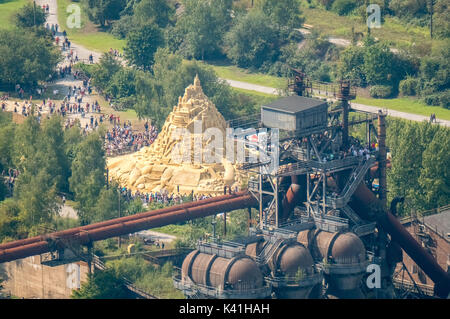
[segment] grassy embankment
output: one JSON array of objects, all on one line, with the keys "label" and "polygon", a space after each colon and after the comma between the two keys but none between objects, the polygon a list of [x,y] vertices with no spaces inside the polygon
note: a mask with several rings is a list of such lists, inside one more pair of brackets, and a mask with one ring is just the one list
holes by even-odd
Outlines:
[{"label": "grassy embankment", "polygon": [[67,13],[67,8],[72,2],[68,0],[57,0],[58,8],[58,21],[61,30],[66,30],[69,39],[73,42],[83,46],[88,49],[100,52],[107,52],[110,48],[117,49],[122,52],[123,48],[125,45],[125,40],[116,39],[111,33],[104,32],[90,21],[82,5],[81,8],[81,28],[69,28],[67,25],[67,18],[71,13]]},{"label": "grassy embankment", "polygon": [[13,16],[18,12],[20,8],[24,6],[30,0],[0,0],[0,29],[6,29],[8,30],[14,28]]}]

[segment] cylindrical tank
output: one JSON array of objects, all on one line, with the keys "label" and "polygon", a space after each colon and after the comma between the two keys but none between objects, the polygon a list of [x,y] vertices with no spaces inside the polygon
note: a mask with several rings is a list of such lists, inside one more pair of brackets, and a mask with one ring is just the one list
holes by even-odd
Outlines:
[{"label": "cylindrical tank", "polygon": [[306,230],[298,233],[297,241],[308,247],[315,261],[323,263],[324,276],[330,289],[334,291],[357,289],[366,270],[367,262],[364,244],[356,234],[350,232],[340,233],[332,233],[316,229],[312,230]]},{"label": "cylindrical tank", "polygon": [[202,253],[197,249],[187,255],[182,265],[182,282],[189,280],[198,285],[216,288],[219,291],[233,291],[234,295],[238,294],[245,298],[252,298],[251,294],[245,295],[252,290],[263,288],[264,283],[263,276],[256,263],[250,257],[241,255],[231,258],[225,258],[214,255]]},{"label": "cylindrical tank", "polygon": [[[278,246],[270,257],[266,265],[270,271],[267,278],[271,283],[277,298],[285,298],[294,299],[307,298],[314,285],[321,281],[321,275],[315,270],[313,258],[307,248],[296,242],[288,242],[288,241]],[[253,258],[260,256],[263,249],[268,245],[277,245],[264,241],[260,241],[247,245],[245,253]]]}]

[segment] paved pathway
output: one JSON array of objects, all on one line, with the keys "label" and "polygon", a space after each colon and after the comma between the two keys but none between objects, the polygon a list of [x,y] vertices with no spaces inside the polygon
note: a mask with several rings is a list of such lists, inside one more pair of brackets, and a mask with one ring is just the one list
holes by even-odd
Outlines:
[{"label": "paved pathway", "polygon": [[[88,49],[82,46],[72,42],[71,47],[78,56],[78,58],[84,61],[88,61],[90,53],[93,55],[94,63],[98,62],[102,54],[98,52]],[[36,0],[36,4],[41,6],[45,4],[49,4],[49,14],[47,17],[47,22],[49,26],[58,24],[57,9],[57,0]],[[62,32],[65,30],[61,30],[60,26],[56,35],[61,38],[64,38]],[[61,47],[63,41],[59,41]]]},{"label": "paved pathway", "polygon": [[[372,106],[355,103],[351,103],[351,107],[356,110],[368,112],[376,114],[381,109],[390,116],[420,122],[425,121],[429,121],[430,116],[426,116],[403,112],[398,111],[375,106]],[[274,88],[251,84],[249,83],[231,80],[224,79],[230,86],[243,89],[255,91],[267,94],[279,95],[278,94],[280,90]],[[437,119],[437,123],[445,126],[450,127],[450,121],[441,119]]]},{"label": "paved pathway", "polygon": [[252,84],[250,83],[233,80],[225,79],[221,79],[227,82],[230,86],[243,89],[248,90],[269,94],[278,95],[278,94],[280,90],[279,89],[263,86]]},{"label": "paved pathway", "polygon": [[[415,121],[421,122],[424,121],[429,121],[430,117],[426,116],[408,113],[393,110],[379,107],[364,105],[363,104],[351,103],[351,107],[354,109],[368,112],[372,113],[376,113],[381,109],[390,116]],[[437,123],[444,126],[449,127],[450,127],[450,121],[441,119],[437,119]]]},{"label": "paved pathway", "polygon": [[150,230],[146,230],[136,233],[136,234],[141,237],[146,238],[151,238],[156,241],[160,242],[169,243],[177,239],[177,237],[172,235],[167,234],[154,231]]}]

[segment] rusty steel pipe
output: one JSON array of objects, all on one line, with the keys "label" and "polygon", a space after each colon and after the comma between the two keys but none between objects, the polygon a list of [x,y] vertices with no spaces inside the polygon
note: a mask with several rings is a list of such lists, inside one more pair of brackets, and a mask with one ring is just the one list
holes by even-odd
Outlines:
[{"label": "rusty steel pipe", "polygon": [[[219,212],[223,212],[257,205],[257,201],[252,195],[248,194],[229,199],[224,199],[218,202],[214,202],[201,205],[200,202],[196,202],[197,205],[188,208],[184,207],[171,207],[173,211],[134,220],[122,221],[115,220],[113,224],[88,230],[72,230],[76,233],[70,233],[63,236],[59,236],[61,240],[67,239],[73,244],[87,244],[92,242],[122,235],[146,229],[167,225],[173,223],[189,220],[215,214]],[[45,241],[41,241],[26,245],[3,250],[0,251],[0,263],[22,258],[50,251],[50,245]],[[54,237],[52,233],[48,237]]]},{"label": "rusty steel pipe", "polygon": [[400,246],[428,276],[435,284],[435,294],[440,297],[446,298],[450,292],[450,275],[445,272],[431,255],[422,248],[419,244],[395,217],[387,210],[383,206],[380,200],[362,183],[358,187],[353,195],[355,202],[352,207],[361,217],[365,218],[369,217],[367,213],[360,213],[374,211],[376,214],[376,221],[391,237],[393,241],[397,242]]},{"label": "rusty steel pipe", "polygon": [[291,184],[285,196],[282,200],[281,204],[282,208],[281,212],[280,219],[286,219],[290,216],[294,209],[297,204],[302,200],[304,191],[306,188],[306,175],[298,175],[300,176],[293,175],[291,178]]},{"label": "rusty steel pipe", "polygon": [[[84,230],[88,230],[113,224],[122,221],[134,220],[150,216],[162,214],[173,210],[178,207],[182,207],[187,208],[199,205],[203,205],[209,203],[220,201],[225,199],[232,198],[247,194],[245,190],[231,195],[225,195],[217,196],[200,201],[194,202],[190,202],[172,206],[164,208],[132,215],[110,220],[105,221],[61,231],[53,233],[53,236],[56,237],[68,235],[76,233],[78,231]],[[41,241],[45,241],[45,237],[42,235],[34,237],[10,242],[4,244],[0,244],[0,250],[10,249],[16,247],[30,244]]]}]

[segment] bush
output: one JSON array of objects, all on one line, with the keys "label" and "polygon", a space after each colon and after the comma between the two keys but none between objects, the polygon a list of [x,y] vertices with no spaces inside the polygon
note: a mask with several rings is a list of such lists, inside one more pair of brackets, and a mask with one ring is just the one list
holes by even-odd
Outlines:
[{"label": "bush", "polygon": [[399,82],[399,91],[402,95],[407,96],[413,96],[417,94],[418,84],[418,80],[415,78],[409,77]]},{"label": "bush", "polygon": [[446,90],[445,92],[441,93],[440,100],[440,104],[443,108],[448,109],[450,109],[450,90]]},{"label": "bush", "polygon": [[356,5],[355,1],[351,0],[337,0],[333,3],[332,7],[332,11],[333,11],[337,13],[341,16],[344,15],[348,15],[356,6]]},{"label": "bush", "polygon": [[120,39],[125,39],[129,32],[133,31],[135,29],[135,25],[133,22],[133,17],[129,15],[125,15],[120,18],[121,19],[112,23],[111,33],[115,36]]},{"label": "bush", "polygon": [[429,105],[436,106],[440,106],[446,109],[450,109],[450,90],[445,90],[447,91],[426,95],[425,95],[423,99],[426,104]]},{"label": "bush", "polygon": [[375,85],[370,88],[370,95],[375,98],[387,98],[391,96],[392,92],[392,88],[391,86],[381,85]]},{"label": "bush", "polygon": [[35,26],[39,26],[43,25],[46,19],[46,14],[40,6],[36,5],[36,8],[32,3],[28,3],[23,7],[21,9],[14,17],[16,26],[19,28],[30,28]]},{"label": "bush", "polygon": [[423,98],[424,102],[428,105],[436,106],[440,105],[440,93],[436,94],[433,94],[427,95]]},{"label": "bush", "polygon": [[[228,58],[239,67],[248,68],[252,67],[258,69],[262,67],[265,63],[272,64],[276,59],[279,54],[279,40],[277,29],[272,25],[267,23],[269,19],[265,14],[259,11],[250,11],[247,15],[240,17],[236,23],[225,36],[225,43],[227,48],[226,53]],[[263,67],[267,70],[267,64]]]},{"label": "bush", "polygon": [[332,7],[333,3],[333,0],[317,0],[317,2],[323,6],[328,10]]}]

